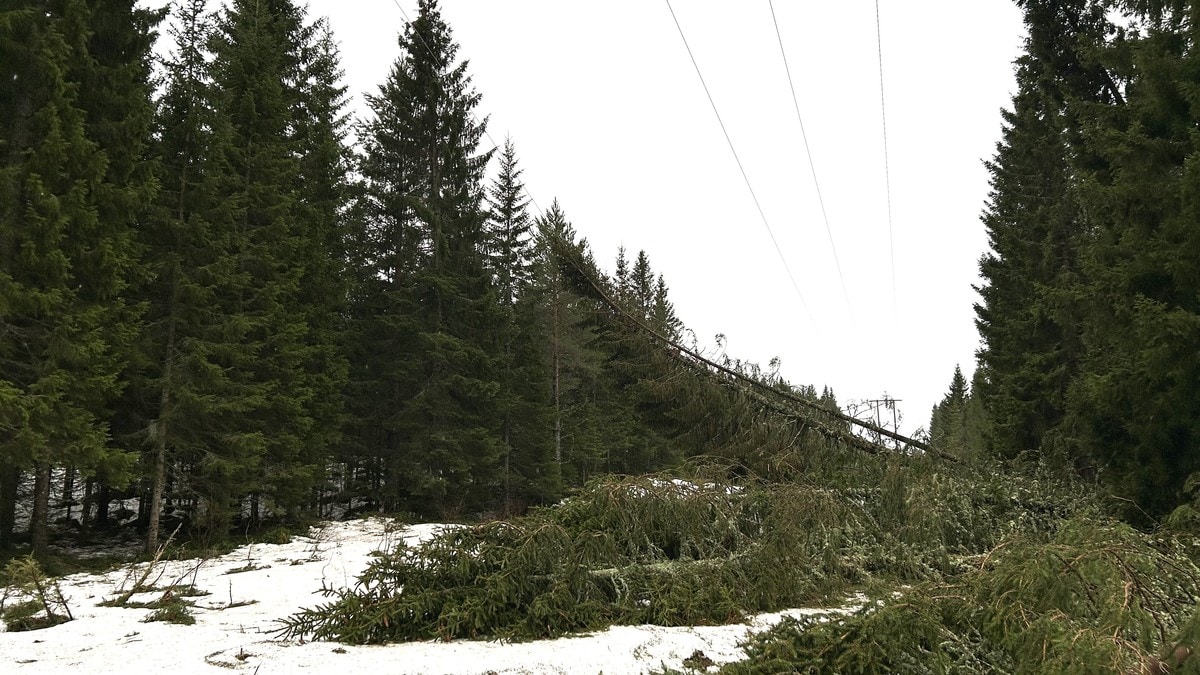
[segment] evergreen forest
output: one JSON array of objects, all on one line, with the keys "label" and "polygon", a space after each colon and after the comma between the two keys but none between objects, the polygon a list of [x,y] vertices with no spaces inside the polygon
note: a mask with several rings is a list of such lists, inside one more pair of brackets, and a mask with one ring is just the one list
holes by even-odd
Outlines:
[{"label": "evergreen forest", "polygon": [[[558,500],[594,475],[658,471],[692,454],[645,380],[665,368],[663,355],[611,323],[608,309],[563,277],[565,254],[631,316],[673,339],[684,334],[663,279],[644,252],[619,255],[614,276],[604,274],[558,202],[535,214],[512,140],[492,148],[469,72],[435,2],[425,2],[399,37],[399,56],[357,122],[349,114],[336,41],[326,23],[290,0],[180,1],[157,13],[125,0],[4,4],[0,19],[4,82],[0,248],[0,549],[27,536],[39,553],[50,543],[50,512],[63,509],[85,529],[104,530],[125,516],[108,513],[110,505],[137,498],[138,525],[150,552],[163,540],[162,522],[196,539],[221,539],[231,530],[358,509],[448,520],[506,514]],[[31,504],[28,533],[17,531],[17,504]],[[154,56],[158,39],[171,46],[165,59]]]},{"label": "evergreen forest", "polygon": [[711,624],[865,591],[873,601],[841,621],[786,622],[752,640],[738,672],[1187,672],[1200,631],[1200,451],[1200,5],[1184,0],[1017,0],[1028,32],[989,171],[976,323],[982,341],[971,380],[958,368],[924,435],[911,439],[847,416],[831,390],[785,382],[771,366],[700,356],[647,252],[621,249],[608,271],[557,200],[541,211],[525,186],[517,141],[492,142],[468,65],[435,0],[424,0],[398,37],[398,56],[358,118],[352,117],[334,33],[295,0],[180,0],[157,12],[130,0],[0,0],[0,446],[0,550],[46,557],[58,538],[101,536],[130,521],[148,556],[173,539],[209,546],[241,533],[371,512],[413,521],[469,523],[419,547],[385,552],[354,588],[283,622],[285,635],[365,643],[437,638],[539,639],[621,623]]}]

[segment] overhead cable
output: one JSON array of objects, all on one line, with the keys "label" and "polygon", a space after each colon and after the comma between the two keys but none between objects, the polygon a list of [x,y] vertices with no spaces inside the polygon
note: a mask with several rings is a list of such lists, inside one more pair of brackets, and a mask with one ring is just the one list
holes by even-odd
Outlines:
[{"label": "overhead cable", "polygon": [[853,319],[853,309],[834,240],[829,220],[820,187],[815,166],[798,103],[798,99],[789,66],[773,4],[773,0],[769,0],[769,5],[780,50],[802,136],[803,141],[819,203],[838,273],[848,308]]},{"label": "overhead cable", "polygon": [[816,322],[803,296],[769,223],[728,132],[684,33],[669,0],[665,0],[689,56],[706,94],[711,106],[743,178],[766,229],[795,291],[810,320],[816,327]]},{"label": "overhead cable", "polygon": [[884,79],[879,1],[875,0],[876,26],[880,83],[885,177],[885,182],[887,197],[888,231],[894,308],[898,312],[898,298],[896,282],[892,206],[890,183],[890,172],[887,133],[886,100],[884,85]]}]

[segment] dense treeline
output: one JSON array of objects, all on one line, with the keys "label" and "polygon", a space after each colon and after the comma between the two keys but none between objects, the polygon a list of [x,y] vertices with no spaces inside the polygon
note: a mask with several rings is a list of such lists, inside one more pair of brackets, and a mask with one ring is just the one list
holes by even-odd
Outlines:
[{"label": "dense treeline", "polygon": [[1097,476],[1132,504],[1130,517],[1158,519],[1187,501],[1200,461],[1195,448],[1200,439],[1200,224],[1196,126],[1200,104],[1194,92],[1200,58],[1196,48],[1200,8],[1193,2],[1130,2],[1122,0],[1019,0],[1030,35],[1016,65],[1017,87],[994,158],[988,163],[992,189],[983,217],[992,250],[982,258],[977,323],[983,342],[971,391],[957,372],[949,395],[934,411],[934,439],[969,450],[1007,457],[1030,453],[1067,460],[1084,476]]},{"label": "dense treeline", "polygon": [[[631,265],[622,249],[612,278],[603,275],[557,201],[543,214],[532,214],[514,143],[488,150],[479,95],[434,0],[422,0],[417,17],[399,36],[399,56],[359,122],[350,120],[334,36],[292,0],[235,0],[213,9],[203,0],[178,0],[167,13],[138,9],[131,0],[56,0],[5,3],[0,15],[0,112],[0,473],[0,548],[14,544],[19,497],[31,482],[33,549],[45,549],[52,506],[80,502],[83,528],[109,525],[113,500],[136,498],[148,548],[155,547],[182,517],[190,535],[220,537],[236,522],[331,513],[335,505],[444,517],[513,512],[554,499],[599,473],[653,471],[712,448],[681,435],[706,415],[667,403],[675,365],[661,347],[639,337],[565,272],[563,250],[636,317],[675,339],[683,332],[661,277],[641,251]],[[157,69],[151,52],[161,29],[173,48]]]}]

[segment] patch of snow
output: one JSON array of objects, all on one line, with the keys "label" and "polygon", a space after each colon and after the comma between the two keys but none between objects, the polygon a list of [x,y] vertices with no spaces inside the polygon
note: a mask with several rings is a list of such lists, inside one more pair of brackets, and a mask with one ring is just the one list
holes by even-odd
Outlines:
[{"label": "patch of snow", "polygon": [[[588,635],[523,643],[467,641],[406,643],[381,646],[355,646],[324,642],[281,641],[272,637],[279,619],[326,601],[321,587],[351,587],[377,551],[389,550],[400,538],[411,545],[429,538],[445,526],[435,525],[398,526],[383,518],[327,523],[284,545],[253,544],[214,559],[161,562],[149,580],[159,585],[194,584],[211,595],[194,598],[195,626],[141,622],[153,610],[97,606],[100,602],[115,597],[141,575],[144,565],[122,567],[104,574],[76,574],[59,580],[75,619],[45,630],[0,634],[0,659],[5,673],[19,675],[56,674],[79,669],[92,675],[136,672],[219,673],[213,666],[241,673],[342,672],[501,674],[601,673],[608,675],[633,674],[666,666],[682,670],[682,662],[698,650],[718,665],[745,658],[738,645],[752,633],[771,627],[785,616],[848,613],[856,607],[829,610],[797,609],[751,617],[747,624],[695,627],[620,626]],[[138,595],[137,600],[151,600],[161,594]]]}]

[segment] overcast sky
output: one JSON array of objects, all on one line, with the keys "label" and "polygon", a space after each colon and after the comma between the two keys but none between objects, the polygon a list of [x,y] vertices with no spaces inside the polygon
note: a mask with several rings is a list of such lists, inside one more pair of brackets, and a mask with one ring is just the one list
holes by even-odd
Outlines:
[{"label": "overcast sky", "polygon": [[[664,0],[571,1],[557,0],[442,0],[442,12],[466,58],[495,142],[512,136],[530,193],[543,210],[555,199],[610,272],[619,246],[646,250],[655,271],[664,274],[679,316],[711,353],[717,332],[726,335],[729,355],[763,364],[780,356],[783,375],[795,384],[831,385],[841,403],[890,395],[900,400],[905,432],[927,425],[930,408],[944,395],[956,363],[971,377],[978,337],[972,320],[979,261],[987,242],[979,217],[989,189],[983,161],[992,156],[1014,85],[1013,68],[1023,37],[1020,12],[1010,0],[879,0],[891,200],[890,225],[874,1],[775,0],[774,7],[828,220],[826,228],[767,1],[673,0],[672,5],[796,284],[798,294],[743,179]],[[311,15],[330,17],[358,114],[366,115],[360,93],[377,89],[398,54],[396,38],[417,0],[310,0]]]}]

